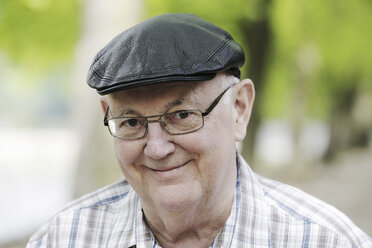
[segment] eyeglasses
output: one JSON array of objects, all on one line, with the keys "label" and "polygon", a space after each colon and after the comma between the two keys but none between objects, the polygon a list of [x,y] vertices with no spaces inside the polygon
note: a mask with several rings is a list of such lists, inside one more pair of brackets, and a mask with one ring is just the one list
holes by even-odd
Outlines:
[{"label": "eyeglasses", "polygon": [[[163,129],[170,134],[175,135],[185,134],[197,131],[204,126],[204,117],[210,113],[220,101],[223,96],[234,84],[232,84],[223,91],[211,104],[204,112],[197,110],[181,110],[160,115],[144,116],[116,117],[108,119],[109,107],[107,108],[104,119],[104,125],[108,127],[110,134],[114,137],[126,140],[133,140],[140,139],[146,136],[148,131],[148,123],[159,122]],[[149,118],[158,118],[150,121]]]}]

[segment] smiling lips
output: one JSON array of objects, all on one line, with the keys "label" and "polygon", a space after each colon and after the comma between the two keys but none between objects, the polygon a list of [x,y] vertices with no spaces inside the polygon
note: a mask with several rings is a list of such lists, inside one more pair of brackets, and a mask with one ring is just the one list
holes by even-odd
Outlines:
[{"label": "smiling lips", "polygon": [[179,169],[180,168],[181,168],[188,164],[191,160],[190,160],[185,163],[175,167],[170,168],[158,169],[153,169],[148,167],[146,167],[152,171],[159,173],[164,173]]}]

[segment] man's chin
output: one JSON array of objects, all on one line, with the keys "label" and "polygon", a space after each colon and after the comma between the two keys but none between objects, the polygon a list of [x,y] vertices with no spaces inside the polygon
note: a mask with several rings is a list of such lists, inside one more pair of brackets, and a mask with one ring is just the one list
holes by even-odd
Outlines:
[{"label": "man's chin", "polygon": [[158,202],[159,207],[164,210],[171,212],[181,212],[187,210],[188,208],[195,207],[196,204],[201,201],[202,197],[202,191],[200,185],[167,185],[169,186],[164,186],[158,189],[157,191],[155,202]]}]

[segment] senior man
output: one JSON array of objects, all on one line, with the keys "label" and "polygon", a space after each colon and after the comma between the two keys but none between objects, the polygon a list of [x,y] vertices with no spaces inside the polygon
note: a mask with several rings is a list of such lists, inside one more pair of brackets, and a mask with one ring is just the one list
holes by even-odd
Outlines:
[{"label": "senior man", "polygon": [[236,151],[235,142],[244,140],[255,95],[253,83],[249,79],[240,80],[239,68],[244,64],[244,54],[242,49],[227,32],[195,16],[187,14],[168,14],[149,19],[118,35],[97,54],[89,71],[87,83],[103,96],[101,103],[104,114],[104,122],[114,139],[116,158],[126,179],[76,200],[54,216],[31,239],[27,247],[372,247],[371,239],[342,214],[332,207],[292,187],[256,175]]}]

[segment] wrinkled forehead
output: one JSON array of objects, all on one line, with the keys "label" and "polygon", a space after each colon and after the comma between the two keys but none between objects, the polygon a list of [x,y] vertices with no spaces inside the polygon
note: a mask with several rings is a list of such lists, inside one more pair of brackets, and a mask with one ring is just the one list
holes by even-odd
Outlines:
[{"label": "wrinkled forehead", "polygon": [[195,94],[202,89],[201,82],[174,82],[170,83],[165,83],[138,87],[126,90],[116,92],[108,95],[108,97],[114,101],[119,101],[124,103],[135,102],[135,100],[144,99],[148,99],[156,96],[159,99],[172,96],[177,97],[189,97]]},{"label": "wrinkled forehead", "polygon": [[199,94],[200,88],[200,83],[194,82],[182,83],[165,84],[139,87],[130,90],[120,91],[108,95],[109,103],[112,114],[118,116],[122,116],[128,114],[151,115],[161,114],[165,112],[170,111],[175,107],[180,106],[194,102],[197,102],[202,94]]},{"label": "wrinkled forehead", "polygon": [[112,101],[130,104],[136,103],[136,100],[153,98],[156,97],[160,101],[164,98],[178,98],[193,100],[208,96],[210,94],[214,95],[214,92],[218,92],[226,83],[225,76],[223,75],[217,75],[214,79],[207,81],[198,81],[194,82],[190,81],[182,82],[161,83],[152,85],[142,86],[126,90],[116,92],[108,95],[109,99]]}]

